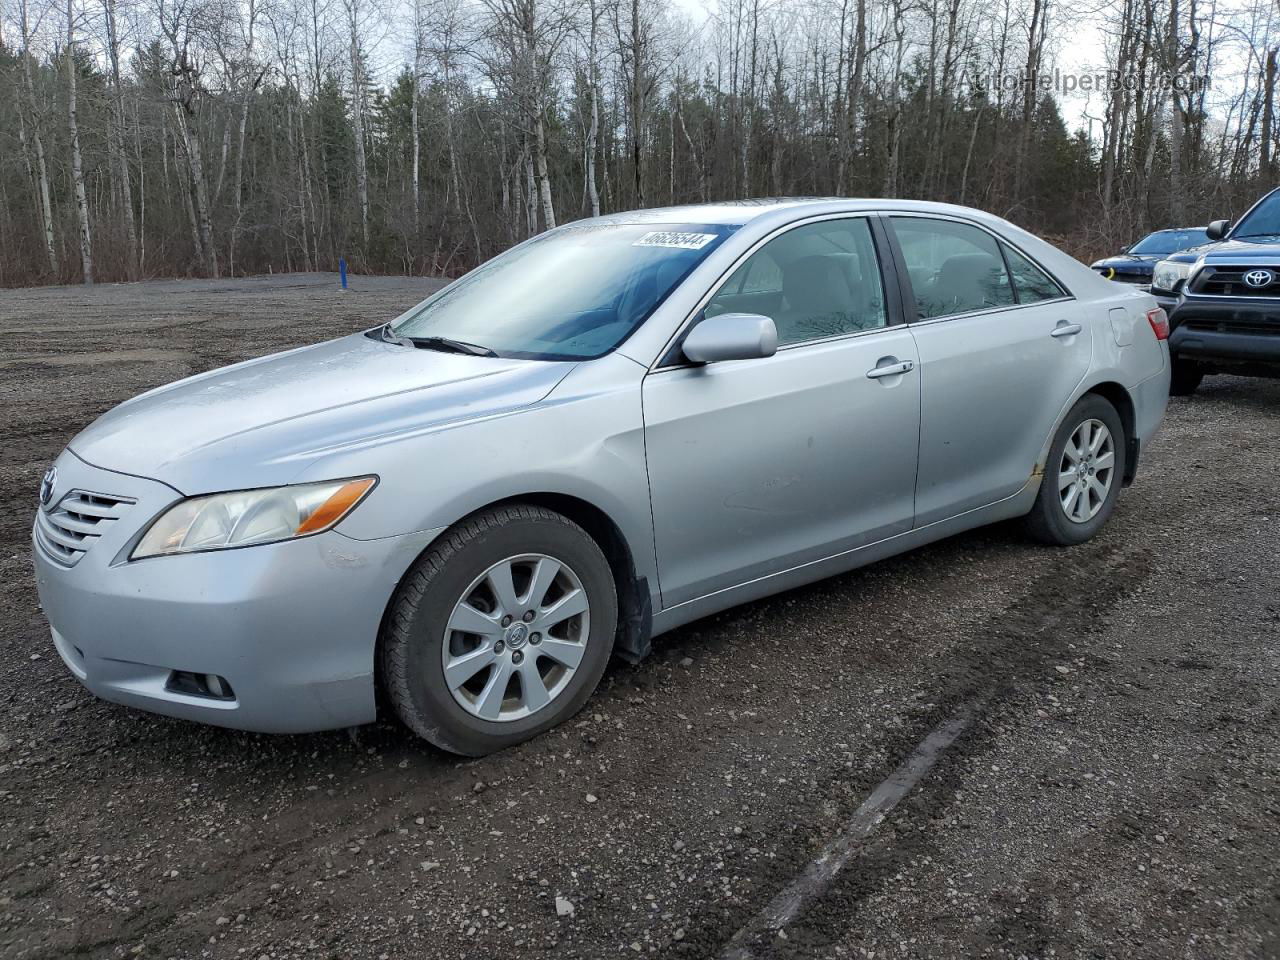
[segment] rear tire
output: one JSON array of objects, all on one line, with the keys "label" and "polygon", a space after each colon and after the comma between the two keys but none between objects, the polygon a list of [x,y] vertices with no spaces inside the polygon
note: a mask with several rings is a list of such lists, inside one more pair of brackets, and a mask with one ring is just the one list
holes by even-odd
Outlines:
[{"label": "rear tire", "polygon": [[1170,390],[1170,396],[1188,396],[1194,393],[1200,384],[1205,374],[1201,366],[1194,361],[1174,357],[1172,360]]},{"label": "rear tire", "polygon": [[1067,546],[1082,543],[1096,535],[1112,513],[1124,476],[1127,439],[1119,414],[1109,401],[1097,394],[1087,394],[1076,403],[1064,419],[1051,446],[1037,499],[1025,522],[1030,535],[1045,543]]},{"label": "rear tire", "polygon": [[534,505],[516,504],[483,511],[442,534],[403,579],[386,620],[379,645],[381,682],[398,716],[413,731],[447,752],[480,757],[536,736],[577,713],[596,688],[611,654],[617,622],[617,597],[612,572],[599,546],[580,526],[558,513]]}]

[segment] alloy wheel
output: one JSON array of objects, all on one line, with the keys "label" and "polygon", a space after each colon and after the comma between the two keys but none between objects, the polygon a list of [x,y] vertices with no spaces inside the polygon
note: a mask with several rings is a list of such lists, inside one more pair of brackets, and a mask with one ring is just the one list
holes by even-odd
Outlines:
[{"label": "alloy wheel", "polygon": [[1115,455],[1114,440],[1110,430],[1101,420],[1091,418],[1078,425],[1066,443],[1060,463],[1058,481],[1061,506],[1067,518],[1076,523],[1085,523],[1095,517],[1105,504],[1114,479]]},{"label": "alloy wheel", "polygon": [[590,604],[581,580],[567,564],[545,554],[523,554],[497,562],[475,578],[455,604],[445,630],[442,658],[445,683],[457,703],[472,715],[487,721],[506,722],[522,719],[542,710],[564,692],[583,658],[589,633]]}]

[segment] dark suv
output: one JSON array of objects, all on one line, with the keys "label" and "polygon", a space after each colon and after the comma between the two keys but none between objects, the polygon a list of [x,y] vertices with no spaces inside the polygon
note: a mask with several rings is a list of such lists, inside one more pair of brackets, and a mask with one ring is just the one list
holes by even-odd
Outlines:
[{"label": "dark suv", "polygon": [[1258,200],[1238,221],[1216,220],[1205,230],[1211,242],[1170,255],[1155,266],[1151,292],[1169,316],[1171,330],[1169,345],[1173,360],[1171,394],[1188,395],[1195,391],[1204,375],[1217,372],[1280,377],[1280,187]]}]

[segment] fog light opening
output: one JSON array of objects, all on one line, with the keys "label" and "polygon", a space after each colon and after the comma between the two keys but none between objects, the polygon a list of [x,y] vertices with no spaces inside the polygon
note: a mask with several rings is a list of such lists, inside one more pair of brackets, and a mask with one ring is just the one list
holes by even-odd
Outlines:
[{"label": "fog light opening", "polygon": [[234,694],[231,686],[226,679],[218,675],[175,670],[170,673],[169,681],[166,685],[169,690],[187,695],[220,700],[234,700]]}]

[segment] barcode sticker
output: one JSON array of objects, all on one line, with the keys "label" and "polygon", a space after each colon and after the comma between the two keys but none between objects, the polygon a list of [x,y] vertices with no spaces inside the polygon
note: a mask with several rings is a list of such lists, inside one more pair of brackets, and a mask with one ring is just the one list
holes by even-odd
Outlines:
[{"label": "barcode sticker", "polygon": [[686,232],[648,232],[632,243],[636,246],[648,246],[695,250],[700,249],[716,238],[714,234],[710,234]]}]

